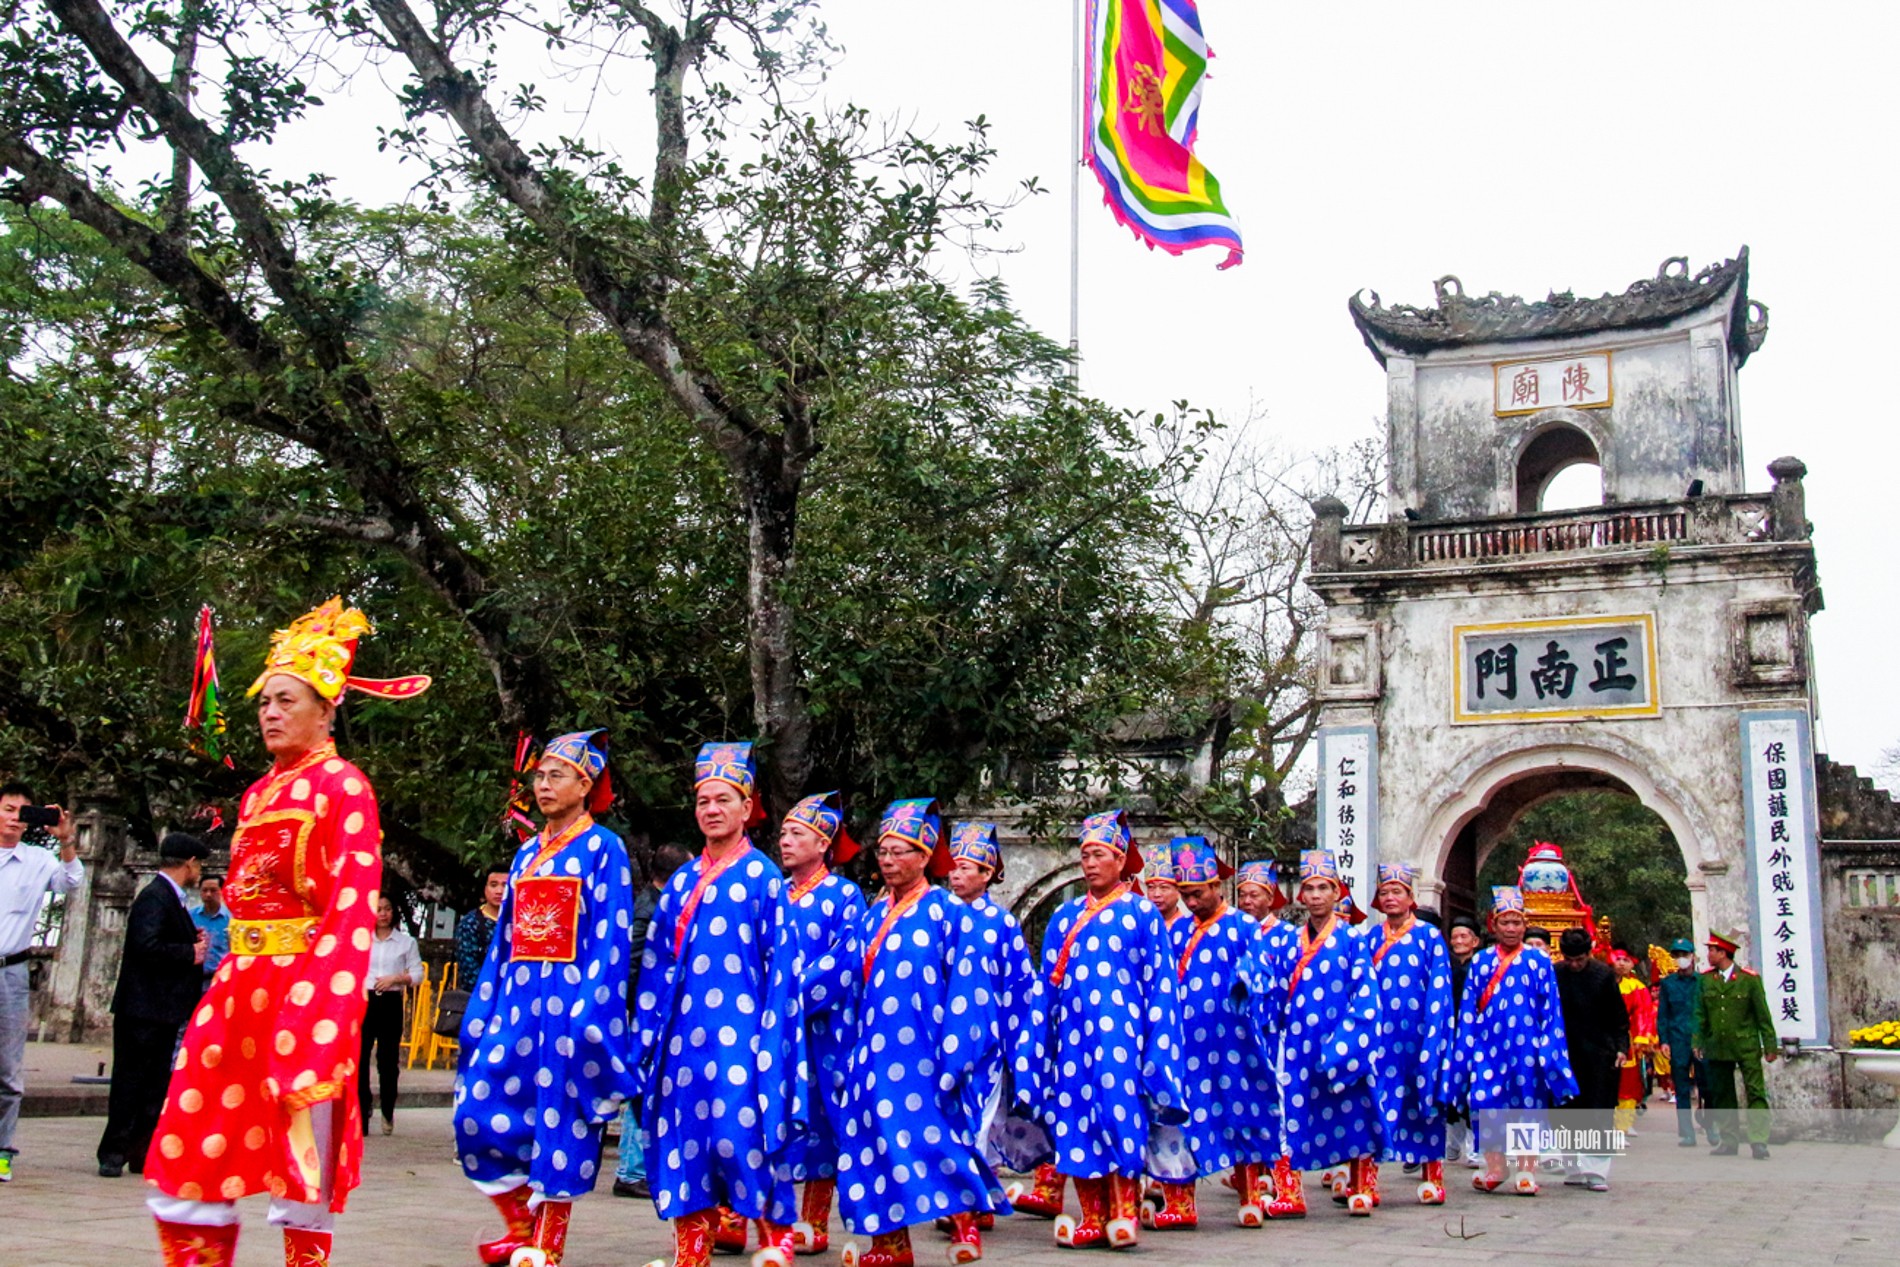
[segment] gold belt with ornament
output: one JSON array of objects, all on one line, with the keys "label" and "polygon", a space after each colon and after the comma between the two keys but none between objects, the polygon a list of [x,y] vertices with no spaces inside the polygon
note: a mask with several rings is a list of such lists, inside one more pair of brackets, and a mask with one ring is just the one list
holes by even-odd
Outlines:
[{"label": "gold belt with ornament", "polygon": [[230,948],[232,953],[246,955],[285,955],[306,953],[313,947],[319,922],[316,917],[262,920],[245,920],[233,919],[229,926]]}]

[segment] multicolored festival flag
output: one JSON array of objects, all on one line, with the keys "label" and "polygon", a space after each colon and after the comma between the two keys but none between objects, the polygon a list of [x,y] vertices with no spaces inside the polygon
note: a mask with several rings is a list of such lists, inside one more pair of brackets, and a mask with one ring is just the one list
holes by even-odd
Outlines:
[{"label": "multicolored festival flag", "polygon": [[1225,269],[1242,262],[1242,239],[1221,198],[1218,182],[1194,155],[1199,105],[1209,56],[1195,0],[1087,0],[1088,39],[1084,89],[1087,124],[1084,145],[1087,161],[1104,187],[1105,200],[1120,221],[1150,246],[1176,254],[1201,246],[1226,246]]},{"label": "multicolored festival flag", "polygon": [[213,628],[213,608],[203,604],[199,614],[193,680],[184,723],[185,728],[199,730],[196,748],[211,759],[220,760],[228,767],[234,766],[231,757],[222,750],[226,723],[218,698],[219,681],[215,658]]},{"label": "multicolored festival flag", "polygon": [[531,774],[540,759],[533,736],[526,729],[518,732],[512,779],[501,822],[513,831],[518,841],[524,842],[540,830],[531,815],[535,806],[529,791]]}]

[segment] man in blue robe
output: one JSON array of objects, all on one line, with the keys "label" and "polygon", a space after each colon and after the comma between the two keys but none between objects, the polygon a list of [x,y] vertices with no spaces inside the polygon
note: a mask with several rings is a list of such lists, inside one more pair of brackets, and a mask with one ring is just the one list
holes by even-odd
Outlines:
[{"label": "man in blue robe", "polygon": [[1058,1246],[1128,1248],[1138,1243],[1141,1177],[1176,1178],[1176,1167],[1150,1149],[1154,1128],[1186,1120],[1180,1077],[1181,1044],[1174,957],[1158,910],[1128,883],[1143,870],[1124,811],[1108,810],[1085,819],[1080,832],[1081,866],[1086,892],[1058,908],[1045,933],[1041,962],[1048,1012],[1042,1119],[1050,1131],[1049,1144],[1058,1173],[1074,1179],[1082,1217],[1057,1216],[1055,1236]]},{"label": "man in blue robe", "polygon": [[1421,1204],[1443,1205],[1446,1126],[1443,1106],[1444,1068],[1452,1030],[1450,951],[1439,929],[1416,918],[1416,868],[1404,863],[1380,864],[1375,902],[1386,920],[1368,935],[1373,938],[1372,960],[1380,1006],[1378,1101],[1383,1120],[1381,1159],[1423,1168],[1417,1194]]},{"label": "man in blue robe", "polygon": [[1242,996],[1236,993],[1240,966],[1260,933],[1257,921],[1225,903],[1221,881],[1229,871],[1203,836],[1183,836],[1171,841],[1174,880],[1190,915],[1170,929],[1180,998],[1183,1086],[1190,1118],[1183,1128],[1194,1171],[1180,1180],[1159,1182],[1160,1208],[1144,1208],[1144,1223],[1157,1229],[1197,1227],[1196,1180],[1233,1168],[1233,1188],[1241,1198],[1240,1225],[1259,1226],[1265,1221],[1258,1186],[1264,1181],[1265,1165],[1256,1166],[1257,1132],[1277,1116],[1277,1089]]},{"label": "man in blue robe", "polygon": [[453,1129],[465,1175],[501,1210],[507,1226],[503,1236],[478,1247],[484,1263],[536,1267],[560,1263],[572,1202],[595,1187],[604,1125],[616,1116],[637,1064],[627,1016],[632,901],[631,868],[623,842],[592,819],[612,804],[603,731],[566,734],[548,743],[534,776],[533,791],[546,823],[517,852],[492,938],[464,1015]]},{"label": "man in blue robe", "polygon": [[801,966],[782,873],[746,835],[760,819],[750,743],[702,746],[695,768],[695,815],[706,844],[700,856],[674,873],[661,894],[645,947],[636,1018],[644,1062],[638,1084],[648,1141],[648,1180],[659,1216],[674,1222],[676,1267],[705,1267],[724,1207],[737,1220],[757,1220],[761,1245],[754,1267],[789,1267],[794,1249],[791,1225],[796,1215],[793,1185],[774,1168],[789,1142],[808,1125],[805,1029],[797,986]]},{"label": "man in blue robe", "polygon": [[874,1237],[868,1251],[848,1243],[840,1259],[845,1267],[914,1267],[909,1226],[948,1216],[954,1224],[951,1262],[962,1264],[982,1257],[975,1214],[1009,1210],[1002,1189],[977,1144],[973,1106],[984,1064],[992,1058],[994,1003],[981,962],[981,940],[970,907],[928,882],[927,867],[943,875],[949,868],[934,800],[903,800],[890,805],[880,825],[876,859],[886,887],[864,916],[859,1036],[850,1061],[838,1159],[838,1189],[842,1216],[852,1231]]},{"label": "man in blue robe", "polygon": [[1243,975],[1254,1000],[1256,1019],[1277,1049],[1284,1150],[1274,1169],[1275,1195],[1267,1210],[1268,1217],[1303,1217],[1306,1212],[1301,1170],[1343,1167],[1347,1174],[1343,1192],[1349,1213],[1366,1217],[1374,1207],[1372,1170],[1380,1144],[1380,1125],[1374,1083],[1378,1062],[1379,1005],[1368,940],[1352,929],[1337,905],[1343,890],[1335,858],[1328,850],[1303,851],[1298,899],[1308,912],[1303,927],[1274,923],[1254,944]]},{"label": "man in blue robe", "polygon": [[804,1184],[799,1220],[792,1227],[797,1254],[823,1254],[829,1247],[829,1221],[835,1187],[838,1137],[842,1126],[847,1067],[856,1036],[858,999],[861,992],[862,932],[866,903],[856,884],[830,868],[855,858],[858,848],[844,828],[839,794],[833,792],[804,798],[791,809],[780,828],[779,848],[787,879],[787,900],[802,968],[798,983],[806,1034],[810,1121],[807,1135],[790,1143],[780,1168],[785,1177]]},{"label": "man in blue robe", "polygon": [[[1547,1109],[1579,1094],[1570,1064],[1558,985],[1549,956],[1526,948],[1524,937],[1528,926],[1522,893],[1515,887],[1494,886],[1491,928],[1497,942],[1477,952],[1470,963],[1448,1075],[1450,1082],[1446,1101],[1466,1110],[1473,1126],[1474,1146],[1484,1153],[1484,1169],[1472,1178],[1475,1190],[1492,1193],[1505,1184],[1505,1139],[1497,1138],[1507,1118],[1536,1124]],[[1520,1195],[1537,1195],[1536,1155],[1519,1154],[1510,1190]],[[1508,1116],[1499,1110],[1519,1110]]]},{"label": "man in blue robe", "polygon": [[1178,922],[1187,918],[1187,911],[1182,905],[1178,888],[1175,882],[1172,855],[1158,850],[1145,858],[1141,882],[1143,892],[1161,913],[1165,926],[1172,930]]},{"label": "man in blue robe", "polygon": [[[1277,1039],[1270,1040],[1251,1022],[1247,1028],[1256,1048],[1265,1084],[1261,1111],[1253,1120],[1242,1124],[1232,1147],[1239,1164],[1224,1184],[1241,1196],[1240,1225],[1262,1226],[1274,1195],[1273,1170],[1282,1153],[1280,1092],[1277,1070]],[[1235,905],[1253,923],[1255,940],[1280,923],[1277,914],[1290,903],[1279,881],[1278,863],[1270,858],[1242,862],[1235,873]],[[1236,978],[1245,989],[1245,958],[1236,970]],[[1254,1007],[1246,1005],[1251,1019]]]},{"label": "man in blue robe", "polygon": [[[996,824],[966,821],[952,831],[949,847],[950,865],[946,886],[970,908],[978,932],[980,961],[994,1005],[989,1045],[971,1089],[975,1134],[992,1169],[1030,1170],[1043,1152],[1047,1137],[1035,1120],[1036,1106],[1041,1103],[1040,1080],[1046,1058],[1044,1047],[1046,1020],[1042,984],[1015,916],[988,896],[988,888],[1003,877],[1003,863]],[[977,1215],[976,1226],[984,1231],[993,1225],[993,1214]]]}]

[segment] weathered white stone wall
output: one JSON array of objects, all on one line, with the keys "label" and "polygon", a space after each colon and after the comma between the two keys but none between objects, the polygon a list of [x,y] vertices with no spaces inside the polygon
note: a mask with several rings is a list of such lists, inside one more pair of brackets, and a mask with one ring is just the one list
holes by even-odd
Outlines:
[{"label": "weathered white stone wall", "polygon": [[[1698,937],[1714,926],[1746,926],[1750,909],[1744,853],[1738,715],[1741,708],[1806,704],[1803,688],[1737,686],[1730,671],[1737,602],[1799,599],[1794,577],[1807,545],[1755,546],[1683,546],[1667,553],[1636,551],[1560,562],[1527,560],[1515,568],[1432,569],[1320,584],[1332,602],[1328,623],[1370,623],[1378,628],[1382,694],[1374,701],[1328,701],[1322,711],[1323,725],[1375,725],[1380,733],[1378,857],[1417,864],[1427,885],[1421,899],[1437,898],[1444,867],[1459,832],[1506,784],[1544,770],[1591,770],[1621,781],[1668,823],[1684,853]],[[1453,627],[1464,623],[1654,613],[1661,715],[1645,718],[1453,725]]]},{"label": "weathered white stone wall", "polygon": [[[1598,334],[1526,345],[1483,344],[1417,357],[1388,356],[1388,424],[1392,457],[1389,493],[1394,512],[1411,507],[1429,521],[1516,514],[1516,461],[1534,436],[1556,424],[1572,425],[1591,437],[1602,459],[1605,502],[1638,502],[1681,498],[1692,479],[1701,479],[1708,494],[1741,492],[1743,472],[1734,390],[1736,368],[1728,348],[1728,309],[1719,305],[1655,330]],[[1495,416],[1493,364],[1608,350],[1611,354],[1615,402],[1600,409],[1547,408],[1532,415]]]}]

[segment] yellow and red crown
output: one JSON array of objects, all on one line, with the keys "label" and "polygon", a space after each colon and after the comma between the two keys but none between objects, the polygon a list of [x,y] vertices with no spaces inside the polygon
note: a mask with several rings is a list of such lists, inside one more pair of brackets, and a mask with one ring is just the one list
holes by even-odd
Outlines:
[{"label": "yellow and red crown", "polygon": [[272,674],[284,674],[305,682],[324,699],[334,703],[349,689],[384,698],[409,698],[427,691],[433,679],[426,675],[414,675],[393,679],[370,679],[351,676],[358,639],[375,631],[370,621],[359,609],[344,607],[339,595],[332,598],[273,634],[263,670],[246,693],[254,697]]}]

